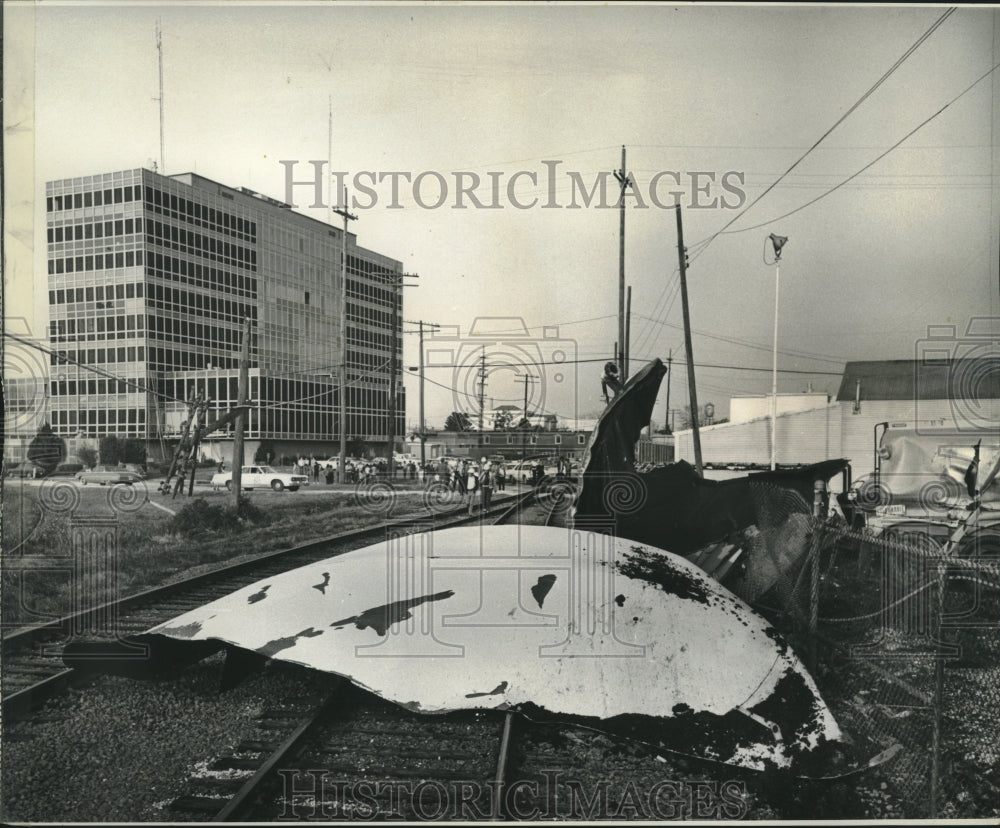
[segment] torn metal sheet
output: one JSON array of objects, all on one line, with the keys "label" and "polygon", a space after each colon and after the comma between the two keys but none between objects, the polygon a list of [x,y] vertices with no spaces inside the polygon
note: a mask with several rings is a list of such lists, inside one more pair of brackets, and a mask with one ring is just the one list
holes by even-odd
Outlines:
[{"label": "torn metal sheet", "polygon": [[665,368],[660,360],[654,360],[631,378],[620,395],[605,409],[588,443],[581,490],[575,506],[576,521],[612,521],[619,536],[654,545],[688,557],[747,601],[755,600],[783,577],[793,577],[807,546],[814,483],[819,480],[827,481],[848,467],[848,459],[829,460],[796,469],[756,472],[737,478],[719,481],[703,479],[685,460],[641,473],[635,469],[635,447],[642,429],[647,428]]},{"label": "torn metal sheet", "polygon": [[842,735],[807,671],[769,623],[690,562],[661,550],[599,533],[548,527],[500,526],[460,528],[399,537],[269,578],[151,629],[146,638],[225,642],[266,656],[341,675],[378,695],[413,710],[432,713],[474,708],[517,709],[532,717],[566,719],[679,752],[756,769],[795,766],[827,751]]}]

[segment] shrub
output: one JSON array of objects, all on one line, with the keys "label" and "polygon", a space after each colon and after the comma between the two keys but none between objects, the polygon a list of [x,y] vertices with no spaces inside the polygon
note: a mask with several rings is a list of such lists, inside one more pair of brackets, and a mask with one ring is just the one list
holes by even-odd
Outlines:
[{"label": "shrub", "polygon": [[236,507],[211,503],[202,498],[195,499],[181,508],[169,523],[169,532],[186,537],[205,533],[228,532],[240,529],[247,525],[264,526],[269,520],[268,515],[244,497]]},{"label": "shrub", "polygon": [[44,474],[50,473],[66,456],[66,450],[65,441],[53,433],[49,424],[44,421],[30,444],[27,453],[27,459],[33,462],[42,468]]},{"label": "shrub", "polygon": [[93,447],[84,445],[77,449],[76,454],[82,464],[89,469],[93,469],[98,464],[98,453]]}]

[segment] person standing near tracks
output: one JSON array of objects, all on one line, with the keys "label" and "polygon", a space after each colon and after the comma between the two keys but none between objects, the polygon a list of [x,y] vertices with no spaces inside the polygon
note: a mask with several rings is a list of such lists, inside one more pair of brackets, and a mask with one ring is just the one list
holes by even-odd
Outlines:
[{"label": "person standing near tracks", "polygon": [[494,470],[491,463],[485,458],[483,458],[483,465],[480,477],[479,484],[482,491],[482,513],[486,513],[490,507],[491,503],[494,484]]},{"label": "person standing near tracks", "polygon": [[493,474],[497,491],[501,492],[505,492],[506,474],[504,463],[498,463]]},{"label": "person standing near tracks", "polygon": [[471,516],[474,512],[475,505],[480,479],[478,466],[474,463],[466,463],[464,475],[465,492],[467,492],[469,500],[469,513]]}]

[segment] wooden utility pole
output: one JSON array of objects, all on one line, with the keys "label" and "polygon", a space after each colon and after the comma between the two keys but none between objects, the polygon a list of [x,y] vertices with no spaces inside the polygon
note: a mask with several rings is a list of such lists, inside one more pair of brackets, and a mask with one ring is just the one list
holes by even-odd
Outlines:
[{"label": "wooden utility pole", "polygon": [[165,159],[164,154],[164,106],[163,83],[163,63],[162,36],[159,19],[157,19],[156,26],[156,45],[158,54],[159,90],[158,105],[159,103],[159,137],[160,141],[159,174],[166,175]]},{"label": "wooden utility pole", "polygon": [[421,319],[419,322],[419,353],[418,357],[419,383],[419,414],[421,475],[423,475],[423,471],[426,461],[425,449],[426,435],[424,398],[424,323]]},{"label": "wooden utility pole", "polygon": [[632,288],[628,285],[626,300],[625,333],[624,362],[624,373],[622,377],[623,386],[629,375],[630,367],[630,340],[631,300]]},{"label": "wooden utility pole", "polygon": [[667,362],[668,366],[667,374],[666,395],[665,424],[665,429],[668,433],[673,431],[672,424],[670,421],[670,385],[672,373],[672,348],[669,353]]},{"label": "wooden utility pole", "polygon": [[630,183],[626,165],[626,150],[623,144],[621,154],[621,169],[613,172],[620,185],[619,209],[620,213],[619,254],[619,305],[617,362],[619,366],[620,379],[623,385],[627,378],[627,370],[625,356],[625,240],[625,192]]},{"label": "wooden utility pole", "polygon": [[529,382],[535,382],[538,377],[526,373],[518,377],[524,381],[524,400],[523,419],[526,425],[524,429],[521,429],[522,437],[522,462],[526,457],[526,433],[529,427],[528,414],[528,402],[529,390],[528,386]]},{"label": "wooden utility pole", "polygon": [[391,295],[392,301],[391,326],[391,335],[390,374],[388,390],[387,409],[388,416],[387,429],[387,450],[388,474],[390,481],[394,476],[394,464],[397,367],[396,354],[399,339],[398,332],[399,323],[398,306],[398,299],[401,288],[402,274],[393,274]]},{"label": "wooden utility pole", "polygon": [[479,429],[479,444],[481,449],[482,443],[482,436],[484,425],[484,414],[485,392],[487,374],[486,367],[486,355],[484,346],[481,355],[479,373],[479,417],[478,421]]},{"label": "wooden utility pole", "polygon": [[688,297],[686,281],[687,257],[687,251],[683,243],[683,235],[681,205],[677,204],[675,208],[676,212],[679,266],[685,341],[687,357],[687,368],[696,470],[700,477],[703,473],[702,455],[698,419],[698,408],[696,390]]},{"label": "wooden utility pole", "polygon": [[238,413],[235,420],[234,429],[232,483],[232,490],[234,501],[234,506],[238,507],[241,495],[242,467],[244,463],[244,434],[246,423],[246,417],[245,406],[247,405],[249,360],[251,331],[251,320],[247,317],[243,330],[239,363],[237,402]]},{"label": "wooden utility pole", "polygon": [[[437,330],[440,326],[435,323],[428,323],[422,320],[415,322],[404,319],[404,324],[418,324],[419,336],[418,372],[419,380],[419,436],[421,443],[421,469],[426,461],[425,451],[426,429],[424,409],[424,330]],[[412,366],[409,370],[413,370]]]}]

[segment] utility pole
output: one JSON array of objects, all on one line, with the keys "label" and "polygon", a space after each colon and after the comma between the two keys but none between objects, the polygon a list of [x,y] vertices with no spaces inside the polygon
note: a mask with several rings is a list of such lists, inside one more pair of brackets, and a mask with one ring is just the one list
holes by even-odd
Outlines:
[{"label": "utility pole", "polygon": [[672,373],[672,348],[669,353],[667,362],[668,366],[666,391],[665,428],[667,432],[672,433],[673,429],[670,420],[670,385]]},{"label": "utility pole", "polygon": [[683,243],[683,235],[681,205],[675,205],[676,212],[679,267],[685,341],[687,357],[687,368],[696,470],[699,476],[703,476],[703,468],[698,417],[698,408],[696,391],[689,308],[686,280],[687,258],[687,250]]},{"label": "utility pole", "polygon": [[239,363],[237,407],[240,411],[235,420],[234,429],[232,485],[235,506],[238,507],[241,495],[241,484],[242,468],[244,461],[244,434],[246,414],[242,407],[246,406],[248,393],[248,378],[251,325],[251,319],[247,318],[244,326]]},{"label": "utility pole", "polygon": [[627,380],[627,370],[625,358],[625,207],[625,191],[631,184],[626,165],[626,150],[623,144],[621,154],[621,169],[613,172],[620,185],[619,211],[620,209],[619,268],[619,323],[617,360],[622,384]]},{"label": "utility pole", "polygon": [[420,456],[421,464],[421,480],[426,461],[425,452],[426,432],[424,400],[425,402],[424,389],[424,323],[422,319],[419,323],[419,357],[418,361],[419,369],[419,414],[420,442],[421,452]]},{"label": "utility pole", "polygon": [[524,429],[521,430],[522,436],[522,462],[526,457],[526,432],[528,428],[528,410],[529,382],[534,382],[538,379],[536,375],[525,374],[517,376],[524,381],[524,401],[523,418],[526,424]]},{"label": "utility pole", "polygon": [[482,436],[484,424],[484,405],[486,381],[487,377],[485,345],[482,351],[480,363],[479,376],[479,440],[480,448],[482,445]]},{"label": "utility pole", "polygon": [[164,153],[164,111],[163,88],[163,67],[162,36],[159,19],[157,19],[156,28],[156,43],[158,54],[159,90],[158,105],[159,103],[159,123],[160,155],[159,159],[160,167],[160,174],[165,175],[166,173]]},{"label": "utility pole", "polygon": [[402,278],[401,274],[398,279],[392,276],[391,350],[390,359],[390,373],[387,404],[388,421],[387,426],[387,448],[388,474],[390,481],[394,477],[396,386],[396,354],[399,340],[398,329],[398,299]]},{"label": "utility pole", "polygon": [[622,383],[626,382],[630,369],[630,331],[631,309],[631,299],[632,289],[630,285],[627,288],[625,326],[624,368],[624,373],[622,377]]},{"label": "utility pole", "polygon": [[[427,330],[437,330],[440,326],[435,323],[428,323],[421,320],[415,322],[404,320],[405,324],[417,324],[419,331],[419,344],[418,365],[417,369],[419,378],[419,435],[421,443],[421,469],[425,464],[426,460],[425,451],[426,431],[424,401],[424,337],[425,325]],[[411,366],[410,371],[414,370]]]},{"label": "utility pole", "polygon": [[346,432],[347,428],[346,411],[346,399],[348,383],[347,376],[348,363],[347,348],[347,260],[348,220],[357,220],[357,216],[347,212],[348,192],[345,186],[343,208],[333,208],[331,198],[331,211],[343,217],[341,256],[340,338],[341,373],[339,395],[340,445],[338,469],[338,482],[342,484],[346,482]]}]

